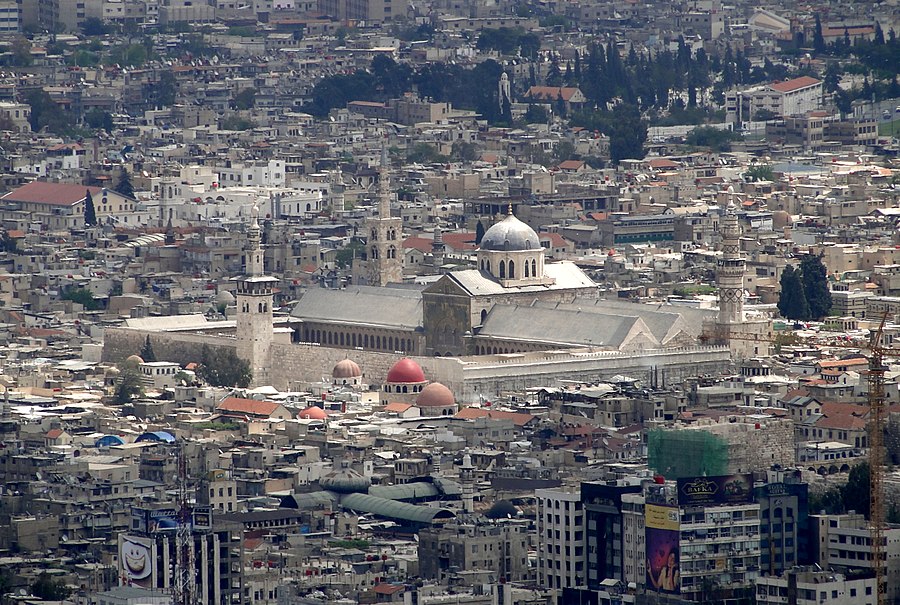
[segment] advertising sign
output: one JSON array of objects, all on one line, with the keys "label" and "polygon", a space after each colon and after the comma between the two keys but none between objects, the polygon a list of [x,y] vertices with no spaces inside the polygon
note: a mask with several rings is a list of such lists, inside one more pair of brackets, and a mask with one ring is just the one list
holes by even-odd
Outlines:
[{"label": "advertising sign", "polygon": [[678,594],[680,590],[680,563],[679,540],[680,532],[679,509],[675,507],[647,504],[645,508],[645,539],[647,558],[646,577],[646,583],[648,590],[670,594]]},{"label": "advertising sign", "polygon": [[678,502],[680,506],[699,506],[741,504],[752,502],[753,475],[747,474],[736,474],[723,476],[682,478],[677,480],[678,494]]},{"label": "advertising sign", "polygon": [[149,588],[153,588],[153,566],[154,558],[153,554],[154,546],[153,539],[142,537],[120,534],[119,539],[119,558],[120,576],[122,585]]}]

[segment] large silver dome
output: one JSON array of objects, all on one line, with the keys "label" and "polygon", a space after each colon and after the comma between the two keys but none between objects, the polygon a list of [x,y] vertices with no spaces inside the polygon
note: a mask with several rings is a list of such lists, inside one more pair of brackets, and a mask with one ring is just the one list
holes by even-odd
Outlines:
[{"label": "large silver dome", "polygon": [[533,229],[510,213],[506,218],[490,227],[483,236],[480,246],[481,250],[504,251],[537,250],[541,248],[538,236]]}]

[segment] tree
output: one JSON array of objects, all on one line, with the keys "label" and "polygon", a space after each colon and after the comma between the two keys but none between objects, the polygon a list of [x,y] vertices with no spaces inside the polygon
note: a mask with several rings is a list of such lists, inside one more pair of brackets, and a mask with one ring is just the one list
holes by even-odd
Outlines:
[{"label": "tree", "polygon": [[118,181],[114,189],[118,193],[129,198],[134,198],[134,189],[128,172],[126,168],[123,166],[120,172]]},{"label": "tree", "polygon": [[240,359],[233,350],[221,348],[212,349],[208,345],[204,345],[201,354],[201,360],[197,370],[197,376],[202,380],[212,386],[245,388],[250,385],[252,378],[252,373],[248,363],[244,360]]},{"label": "tree", "polygon": [[33,131],[38,132],[44,128],[56,133],[62,132],[71,126],[70,121],[58,104],[54,101],[46,91],[42,89],[36,89],[28,93],[25,98],[25,102],[30,106],[31,111],[29,122]]},{"label": "tree", "polygon": [[542,105],[537,105],[533,103],[529,103],[526,111],[524,117],[525,122],[529,124],[536,123],[547,123],[549,116],[546,108]]},{"label": "tree", "polygon": [[157,361],[157,359],[154,351],[152,345],[149,335],[147,335],[144,344],[141,349],[139,355],[145,362],[153,362]]},{"label": "tree", "polygon": [[359,240],[352,240],[348,245],[342,248],[335,253],[335,262],[338,267],[346,269],[351,267],[353,259],[364,250],[364,245]]},{"label": "tree", "polygon": [[250,87],[243,90],[234,97],[233,104],[234,108],[240,110],[247,110],[252,108],[255,103],[255,97],[258,91],[254,88]]},{"label": "tree", "polygon": [[175,76],[171,71],[166,71],[161,74],[156,87],[154,87],[156,99],[156,103],[161,107],[167,107],[173,105],[176,99],[177,87]]},{"label": "tree", "polygon": [[88,189],[86,193],[84,212],[84,217],[85,225],[89,227],[97,224],[96,212],[91,193]]},{"label": "tree", "polygon": [[480,245],[485,233],[485,228],[482,222],[480,220],[476,225],[475,245]]},{"label": "tree", "polygon": [[623,159],[642,159],[646,152],[643,146],[647,137],[647,124],[641,117],[639,109],[634,105],[621,104],[612,111],[612,122],[609,133],[610,141],[610,155],[613,162],[617,164]]},{"label": "tree", "polygon": [[781,289],[778,302],[777,307],[782,316],[788,319],[795,320],[807,319],[809,315],[809,309],[799,270],[795,270],[793,266],[788,265],[783,272],[780,281],[780,285]]},{"label": "tree", "polygon": [[745,179],[749,182],[770,181],[774,181],[774,174],[771,166],[767,164],[757,164],[748,168],[748,169],[744,174]]},{"label": "tree", "polygon": [[109,28],[100,18],[94,17],[87,17],[82,23],[81,27],[82,31],[85,36],[102,36],[110,33]]},{"label": "tree", "polygon": [[23,36],[18,36],[13,41],[10,47],[11,57],[11,64],[15,66],[29,66],[33,63],[33,58],[31,53],[32,49],[32,42]]},{"label": "tree", "polygon": [[820,320],[830,313],[832,306],[832,298],[828,285],[827,270],[820,256],[809,254],[801,259],[800,272],[804,290],[808,305],[809,317],[815,320]]},{"label": "tree", "polygon": [[32,595],[43,601],[61,601],[67,599],[71,592],[62,581],[53,579],[47,572],[41,572],[30,588]]},{"label": "tree", "polygon": [[96,300],[90,290],[83,288],[74,288],[66,292],[62,297],[62,299],[71,301],[82,305],[84,309],[90,311],[99,310],[102,306],[100,302]]},{"label": "tree", "polygon": [[815,26],[813,38],[813,48],[816,54],[821,54],[825,52],[825,43],[823,35],[823,31],[821,21],[819,14],[816,14],[815,19]]},{"label": "tree", "polygon": [[867,462],[863,462],[850,469],[847,483],[840,489],[843,505],[845,511],[853,510],[869,518],[870,514],[870,468]]},{"label": "tree", "polygon": [[96,130],[101,129],[107,132],[111,132],[114,128],[111,114],[98,108],[95,108],[85,114],[84,119],[86,125],[91,128]]},{"label": "tree", "polygon": [[475,160],[478,156],[476,147],[474,143],[463,141],[455,141],[452,146],[451,151],[451,158],[457,161],[470,162]]},{"label": "tree", "polygon": [[130,403],[134,398],[139,397],[143,394],[143,388],[140,374],[134,367],[127,367],[122,370],[114,396],[114,403],[121,405]]}]

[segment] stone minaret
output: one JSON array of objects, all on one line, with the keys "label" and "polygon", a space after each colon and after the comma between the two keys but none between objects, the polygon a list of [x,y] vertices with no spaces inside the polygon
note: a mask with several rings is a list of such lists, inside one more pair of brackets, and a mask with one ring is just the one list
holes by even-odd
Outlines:
[{"label": "stone minaret", "polygon": [[278,282],[276,278],[264,275],[260,228],[258,221],[259,208],[255,205],[252,210],[245,253],[245,274],[237,279],[237,294],[236,298],[237,310],[236,323],[237,355],[249,363],[253,375],[252,384],[256,386],[269,384],[268,370],[271,360],[271,347],[273,339],[273,285]]},{"label": "stone minaret", "polygon": [[740,248],[740,231],[734,203],[734,189],[729,187],[729,201],[723,221],[723,235],[722,256],[718,262],[716,275],[719,292],[719,301],[718,324],[741,324],[744,320],[743,302],[744,294],[744,284],[745,262],[741,255]]},{"label": "stone minaret", "polygon": [[379,286],[402,282],[402,219],[391,217],[391,198],[388,155],[386,148],[382,148],[381,163],[379,171],[378,196],[378,216],[369,219],[366,224],[367,230],[367,253],[368,257],[366,281],[368,285]]},{"label": "stone minaret", "polygon": [[445,247],[443,241],[442,230],[440,226],[436,224],[434,230],[434,237],[432,245],[432,268],[434,274],[440,274],[444,261]]}]

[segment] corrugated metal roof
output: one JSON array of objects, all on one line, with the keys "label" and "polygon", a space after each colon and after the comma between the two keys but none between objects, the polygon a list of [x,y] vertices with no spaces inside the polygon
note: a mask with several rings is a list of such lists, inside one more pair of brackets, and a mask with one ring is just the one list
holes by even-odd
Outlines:
[{"label": "corrugated metal roof", "polygon": [[343,507],[358,511],[371,513],[385,518],[426,524],[427,523],[442,522],[456,517],[451,510],[433,507],[419,506],[364,494],[349,494],[343,498],[341,503]]},{"label": "corrugated metal roof", "polygon": [[414,500],[424,498],[434,497],[440,494],[438,488],[431,483],[421,482],[414,482],[410,483],[393,485],[374,485],[370,487],[368,491],[369,495],[397,501]]}]

